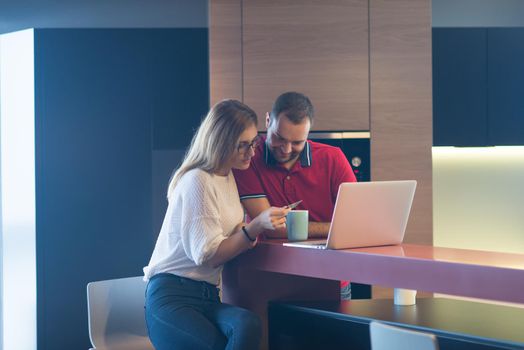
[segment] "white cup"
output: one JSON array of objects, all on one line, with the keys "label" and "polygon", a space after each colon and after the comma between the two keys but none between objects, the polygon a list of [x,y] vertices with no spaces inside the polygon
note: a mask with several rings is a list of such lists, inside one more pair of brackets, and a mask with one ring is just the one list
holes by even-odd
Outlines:
[{"label": "white cup", "polygon": [[405,289],[399,288],[395,288],[394,291],[394,304],[397,305],[407,306],[410,305],[415,305],[416,303],[416,297],[417,291],[415,290]]}]

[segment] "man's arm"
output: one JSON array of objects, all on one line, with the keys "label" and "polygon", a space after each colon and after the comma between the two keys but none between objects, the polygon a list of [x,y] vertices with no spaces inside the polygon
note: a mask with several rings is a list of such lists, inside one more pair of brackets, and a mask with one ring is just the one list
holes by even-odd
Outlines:
[{"label": "man's arm", "polygon": [[308,238],[323,238],[327,237],[329,230],[330,226],[330,222],[311,222],[310,220],[308,230]]},{"label": "man's arm", "polygon": [[[250,218],[254,218],[258,215],[265,210],[270,207],[270,204],[266,197],[259,198],[255,198],[245,199],[241,201],[246,211]],[[309,222],[308,233],[308,238],[323,238],[327,236],[330,227],[330,223],[324,222]],[[287,238],[287,232],[286,228],[281,228],[276,230],[266,230],[264,233],[267,238]]]}]

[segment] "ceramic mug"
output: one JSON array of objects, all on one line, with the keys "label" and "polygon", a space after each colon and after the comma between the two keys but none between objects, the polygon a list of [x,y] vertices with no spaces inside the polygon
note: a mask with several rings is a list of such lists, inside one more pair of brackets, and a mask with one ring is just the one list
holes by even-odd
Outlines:
[{"label": "ceramic mug", "polygon": [[308,210],[291,210],[287,215],[286,221],[287,229],[287,236],[289,241],[300,241],[307,240],[308,236],[308,227],[309,221]]}]

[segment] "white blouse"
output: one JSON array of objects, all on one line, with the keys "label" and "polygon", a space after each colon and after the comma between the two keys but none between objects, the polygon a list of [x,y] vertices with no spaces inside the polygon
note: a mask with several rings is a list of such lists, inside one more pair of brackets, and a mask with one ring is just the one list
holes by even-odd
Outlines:
[{"label": "white blouse", "polygon": [[203,263],[208,260],[215,254],[221,242],[232,234],[236,226],[242,222],[244,213],[240,201],[238,191],[232,172],[225,176],[211,174],[199,169],[193,169],[182,176],[168,200],[169,204],[153,253],[148,266],[144,267],[144,277],[146,281],[156,274],[166,272],[200,281],[204,281],[215,285],[219,284],[222,267],[213,268]]}]

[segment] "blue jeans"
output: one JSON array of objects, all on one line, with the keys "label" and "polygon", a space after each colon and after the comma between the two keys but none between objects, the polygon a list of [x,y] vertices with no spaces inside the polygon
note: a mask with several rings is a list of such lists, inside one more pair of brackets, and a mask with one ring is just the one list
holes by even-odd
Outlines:
[{"label": "blue jeans", "polygon": [[252,312],[241,308],[221,303],[219,296],[218,288],[206,282],[201,282],[167,273],[162,273],[154,276],[149,281],[146,292],[145,314],[150,340],[157,350],[180,349],[210,349],[245,350],[258,349],[261,336],[261,322],[259,317]]}]

